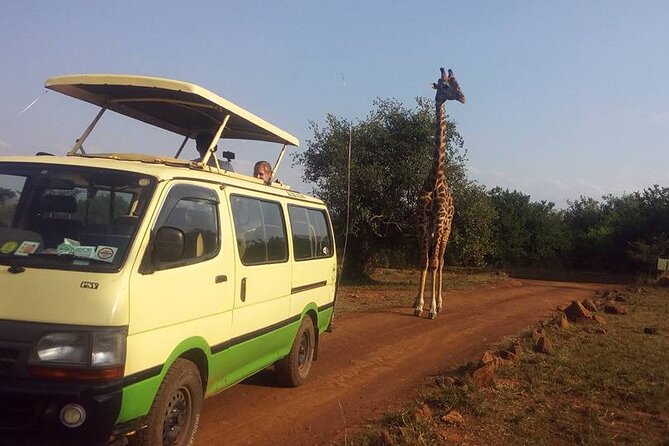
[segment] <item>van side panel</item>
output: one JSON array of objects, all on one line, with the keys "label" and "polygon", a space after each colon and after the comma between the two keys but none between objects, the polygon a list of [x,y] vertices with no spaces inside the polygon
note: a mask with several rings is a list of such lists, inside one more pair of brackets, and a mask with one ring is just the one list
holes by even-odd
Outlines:
[{"label": "van side panel", "polygon": [[317,326],[318,324],[318,329],[319,333],[324,332],[328,327],[334,313],[334,302],[323,307],[319,308]]},{"label": "van side panel", "polygon": [[[207,356],[209,378],[205,396],[210,396],[227,388],[268,366],[289,353],[301,320],[299,316],[281,322],[279,327],[272,327],[213,346],[205,345],[202,339],[194,338],[183,343],[169,355],[169,360],[162,365],[128,377],[130,381],[146,376],[142,380],[125,386],[123,390],[123,402],[117,423],[121,423],[141,417],[147,414],[163,378],[173,361],[185,351],[196,349],[206,352],[219,352]],[[259,349],[270,352],[260,357],[256,354]]]},{"label": "van side panel", "polygon": [[319,308],[333,301],[336,276],[336,272],[334,262],[334,257],[301,261],[293,263],[293,270],[291,292],[290,314],[300,313],[305,307],[311,303],[315,304]]},{"label": "van side panel", "polygon": [[[219,353],[213,355],[211,359],[211,368],[220,371],[225,375],[225,379],[210,383],[207,390],[207,396],[212,395],[238,382],[270,365],[288,354],[290,350],[301,321],[299,316],[282,322],[282,326],[264,334],[248,334],[255,337],[247,340],[243,337],[231,340],[232,345],[226,348]],[[268,353],[258,356],[259,349]],[[214,346],[212,350],[218,348]]]},{"label": "van side panel", "polygon": [[124,388],[121,408],[116,424],[123,423],[141,417],[147,414],[154,399],[162,380],[164,373],[160,374],[131,385]]},{"label": "van side panel", "polygon": [[329,217],[325,209],[297,204],[288,204],[291,237],[290,238],[292,255],[291,300],[290,314],[296,314],[309,305],[316,305],[318,312],[317,325],[320,333],[327,327],[332,315],[337,275],[334,237],[332,231]]},{"label": "van side panel", "polygon": [[[154,357],[158,364],[126,375],[124,382],[122,406],[117,422],[122,423],[147,414],[164,376],[174,360],[186,351],[197,349],[208,355],[210,350],[207,340],[201,337],[192,337],[182,341],[175,347],[160,338],[173,339],[177,333],[191,333],[203,328],[201,324],[208,322],[212,329],[218,324],[215,317],[208,321],[191,321],[189,325],[173,326],[164,331],[155,331],[128,337],[128,348],[135,348],[140,349],[145,355]],[[160,352],[156,356],[150,355],[156,350]]]}]

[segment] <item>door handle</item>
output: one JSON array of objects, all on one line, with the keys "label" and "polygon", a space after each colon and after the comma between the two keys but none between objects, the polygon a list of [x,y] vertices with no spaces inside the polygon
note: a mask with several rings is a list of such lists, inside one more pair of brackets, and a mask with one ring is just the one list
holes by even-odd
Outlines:
[{"label": "door handle", "polygon": [[227,282],[228,278],[227,279],[227,275],[217,275],[215,278],[215,283],[218,284],[218,283]]},{"label": "door handle", "polygon": [[245,302],[246,298],[246,278],[242,278],[241,280],[240,293],[240,298],[242,302]]}]

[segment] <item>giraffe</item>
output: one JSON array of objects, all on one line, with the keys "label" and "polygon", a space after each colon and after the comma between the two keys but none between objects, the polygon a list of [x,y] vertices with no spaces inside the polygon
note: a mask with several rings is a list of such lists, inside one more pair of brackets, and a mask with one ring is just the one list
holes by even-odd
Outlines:
[{"label": "giraffe", "polygon": [[445,176],[446,138],[446,119],[444,105],[447,100],[456,100],[464,104],[465,98],[451,69],[448,70],[448,76],[442,67],[441,76],[432,86],[436,91],[435,101],[436,105],[436,124],[435,144],[432,167],[418,196],[417,204],[420,259],[422,268],[420,284],[415,302],[414,316],[419,316],[423,310],[424,303],[424,292],[429,268],[431,275],[431,304],[428,317],[433,320],[442,307],[442,277],[444,252],[449,238],[454,211],[453,198]]}]

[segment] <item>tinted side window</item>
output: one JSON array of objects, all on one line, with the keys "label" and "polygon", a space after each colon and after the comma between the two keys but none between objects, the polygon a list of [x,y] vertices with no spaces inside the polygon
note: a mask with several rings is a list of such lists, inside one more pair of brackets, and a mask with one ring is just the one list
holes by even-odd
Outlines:
[{"label": "tinted side window", "polygon": [[329,257],[333,254],[332,244],[326,215],[324,211],[306,208],[298,206],[290,205],[289,210],[295,258],[297,260],[302,260]]},{"label": "tinted side window", "polygon": [[231,205],[238,247],[242,264],[251,265],[286,261],[288,256],[285,224],[281,207],[279,203],[234,195],[231,198]]},{"label": "tinted side window", "polygon": [[171,210],[162,225],[176,228],[182,231],[185,237],[185,249],[181,262],[193,259],[205,260],[215,254],[218,250],[219,242],[217,208],[215,203],[203,200],[185,198],[178,201]]}]

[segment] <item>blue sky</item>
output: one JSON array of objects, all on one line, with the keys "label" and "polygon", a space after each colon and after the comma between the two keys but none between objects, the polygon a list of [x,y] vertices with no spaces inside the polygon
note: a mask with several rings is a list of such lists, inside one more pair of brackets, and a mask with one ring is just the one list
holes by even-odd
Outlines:
[{"label": "blue sky", "polygon": [[[655,184],[669,185],[669,3],[664,1],[459,2],[315,1],[125,2],[57,1],[3,2],[0,12],[0,154],[31,154],[40,149],[64,154],[97,112],[95,107],[52,92],[42,95],[44,81],[51,76],[76,73],[125,73],[162,76],[198,83],[299,137],[303,149],[311,136],[307,121],[322,122],[328,112],[353,120],[365,117],[376,97],[394,97],[410,105],[417,96],[434,96],[429,84],[437,79],[439,66],[453,68],[467,97],[467,104],[448,103],[447,111],[457,122],[468,147],[469,175],[489,187],[510,187],[563,206],[568,199],[636,191]],[[180,143],[181,137],[111,114],[104,117],[87,146],[88,150],[150,152],[170,155]],[[239,172],[249,171],[255,159],[275,160],[278,147],[230,142],[225,145],[237,153],[235,165]],[[287,161],[280,170],[279,177],[299,190],[310,191]],[[18,114],[38,96],[40,100],[24,114]]]}]

